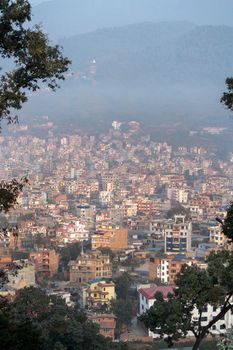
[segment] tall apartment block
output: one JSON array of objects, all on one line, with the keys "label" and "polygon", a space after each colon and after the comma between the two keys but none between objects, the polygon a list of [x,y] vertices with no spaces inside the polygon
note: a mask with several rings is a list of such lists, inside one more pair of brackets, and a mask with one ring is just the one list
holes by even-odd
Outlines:
[{"label": "tall apartment block", "polygon": [[182,253],[184,254],[190,251],[191,251],[192,226],[191,220],[187,220],[185,215],[175,215],[173,220],[168,220],[164,225],[165,248],[165,253],[168,254],[178,254]]}]

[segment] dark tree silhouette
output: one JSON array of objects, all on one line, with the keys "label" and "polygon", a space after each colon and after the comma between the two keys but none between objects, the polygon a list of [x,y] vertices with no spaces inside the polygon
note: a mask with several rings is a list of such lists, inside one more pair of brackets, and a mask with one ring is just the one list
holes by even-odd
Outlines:
[{"label": "dark tree silhouette", "polygon": [[233,111],[233,77],[230,77],[226,79],[227,92],[224,92],[222,97],[220,101],[224,104],[226,108],[232,111]]}]

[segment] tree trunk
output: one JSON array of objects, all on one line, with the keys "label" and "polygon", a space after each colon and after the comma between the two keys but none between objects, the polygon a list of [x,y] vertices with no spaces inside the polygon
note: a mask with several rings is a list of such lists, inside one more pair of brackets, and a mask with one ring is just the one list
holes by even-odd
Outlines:
[{"label": "tree trunk", "polygon": [[192,350],[199,350],[199,347],[207,332],[203,332],[199,334],[196,338],[196,340],[192,348]]}]

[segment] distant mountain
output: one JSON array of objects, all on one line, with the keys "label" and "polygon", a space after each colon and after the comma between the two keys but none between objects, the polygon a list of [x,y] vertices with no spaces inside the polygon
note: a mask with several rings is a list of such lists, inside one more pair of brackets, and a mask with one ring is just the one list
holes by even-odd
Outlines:
[{"label": "distant mountain", "polygon": [[46,1],[33,8],[33,21],[36,23],[41,22],[48,33],[54,38],[60,38],[92,31],[106,27],[114,27],[143,22],[180,21],[187,21],[205,25],[233,25],[233,2],[229,0],[64,0],[53,0]]},{"label": "distant mountain", "polygon": [[166,118],[171,119],[202,118],[213,115],[217,116],[223,114],[223,109],[218,102],[223,91],[226,77],[233,75],[233,28],[225,26],[199,26],[185,22],[174,22],[172,23],[144,23],[115,28],[104,29],[71,37],[61,41],[65,54],[69,56],[73,62],[70,75],[60,91],[54,95],[50,94],[44,95],[32,100],[38,104],[38,111],[47,114],[75,119],[95,118],[99,119],[114,118]]},{"label": "distant mountain", "polygon": [[227,75],[233,74],[233,27],[196,26],[191,23],[162,23],[158,24],[146,23],[111,29],[106,29],[69,38],[61,41],[65,52],[72,60],[74,71],[86,69],[90,66],[92,60],[95,60],[96,70],[95,80],[100,81],[105,81],[110,83],[129,84],[139,83],[144,85],[153,84],[199,84],[221,84]]}]

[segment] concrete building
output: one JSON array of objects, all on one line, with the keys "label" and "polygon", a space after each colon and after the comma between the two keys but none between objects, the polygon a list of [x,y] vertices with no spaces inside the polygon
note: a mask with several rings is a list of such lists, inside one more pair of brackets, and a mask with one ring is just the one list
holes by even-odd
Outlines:
[{"label": "concrete building", "polygon": [[117,227],[107,226],[100,226],[95,234],[91,236],[91,245],[93,250],[95,250],[101,248],[109,248],[113,250],[118,250],[127,249],[128,247],[128,229],[126,228],[115,226]]},{"label": "concrete building", "polygon": [[190,266],[195,264],[201,268],[206,268],[207,264],[202,260],[198,261],[200,260],[186,258],[186,256],[182,254],[177,254],[175,255],[169,255],[162,258],[163,257],[152,257],[150,258],[149,269],[149,279],[152,281],[159,279],[162,283],[173,284],[174,284],[175,279],[177,274],[181,271],[182,266],[186,264]]},{"label": "concrete building", "polygon": [[83,219],[93,219],[96,211],[96,207],[93,205],[85,204],[81,204],[83,205],[77,205],[76,209],[77,211],[77,217]]},{"label": "concrete building", "polygon": [[17,266],[18,266],[17,273],[13,273],[13,274],[10,273],[7,275],[8,279],[7,288],[15,290],[18,290],[27,287],[36,286],[35,275],[35,265],[27,260],[23,261],[16,261],[12,262]]},{"label": "concrete building", "polygon": [[55,274],[56,274],[58,270],[59,256],[56,252],[55,250],[45,249],[41,249],[35,252],[31,252],[29,255],[30,259],[35,263],[35,269],[38,276],[45,277],[51,277]]},{"label": "concrete building", "polygon": [[185,216],[186,215],[175,215],[173,220],[168,220],[166,224],[164,226],[165,248],[165,253],[170,254],[186,253],[190,251],[191,249],[192,224],[191,221],[187,220]]},{"label": "concrete building", "polygon": [[115,338],[116,318],[113,314],[93,314],[89,316],[88,319],[94,323],[97,323],[99,326],[99,333],[103,336],[109,338],[111,338],[113,341]]},{"label": "concrete building", "polygon": [[168,220],[160,219],[154,220],[150,222],[149,227],[150,234],[156,239],[160,239],[161,237],[165,237],[165,253],[170,254],[178,254],[182,253],[183,254],[189,252],[191,249],[192,225],[191,221],[186,219],[185,215],[175,215],[173,219]]},{"label": "concrete building", "polygon": [[[162,293],[164,298],[166,299],[169,293],[173,293],[175,286],[159,286],[155,285],[151,285],[146,287],[139,288],[138,291],[138,316],[142,315],[143,314],[152,307],[155,301],[155,295],[158,291]],[[160,335],[155,334],[149,330],[148,331],[148,335],[149,337],[158,338],[159,336]]]},{"label": "concrete building", "polygon": [[209,234],[209,239],[211,243],[213,243],[217,244],[217,245],[222,247],[226,245],[227,243],[227,237],[223,234],[222,230],[221,225],[215,225],[217,226],[212,226],[208,228]]},{"label": "concrete building", "polygon": [[83,287],[81,295],[82,305],[83,308],[98,308],[102,305],[109,305],[111,301],[111,300],[116,298],[115,288],[115,284],[112,282],[108,282],[104,280],[98,279],[94,280],[91,280],[88,284],[87,286]]},{"label": "concrete building", "polygon": [[[171,294],[176,286],[160,286],[152,285],[145,288],[138,288],[138,316],[144,313],[154,304],[155,300],[155,292],[161,292],[165,300],[170,292]],[[217,323],[210,328],[210,334],[215,335],[221,335],[225,333],[227,329],[231,329],[233,322],[233,315],[230,309],[224,317],[220,319]],[[207,325],[220,311],[222,307],[215,307],[208,304],[205,310],[203,311],[201,319],[201,326],[203,327]],[[199,317],[198,309],[194,308],[193,313],[193,321],[198,321]],[[154,333],[148,330],[148,336],[155,338],[160,338],[159,334]],[[193,336],[193,332],[188,332],[187,336]]]},{"label": "concrete building", "polygon": [[189,194],[187,189],[180,188],[176,188],[172,187],[174,188],[168,188],[167,191],[167,198],[171,200],[174,200],[182,204],[186,204],[188,202],[188,198]]},{"label": "concrete building", "polygon": [[98,278],[112,278],[112,266],[109,255],[105,255],[98,251],[94,251],[90,253],[83,254],[79,257],[78,257],[76,261],[71,261],[69,264],[69,268],[70,282],[86,283],[93,279]]}]

